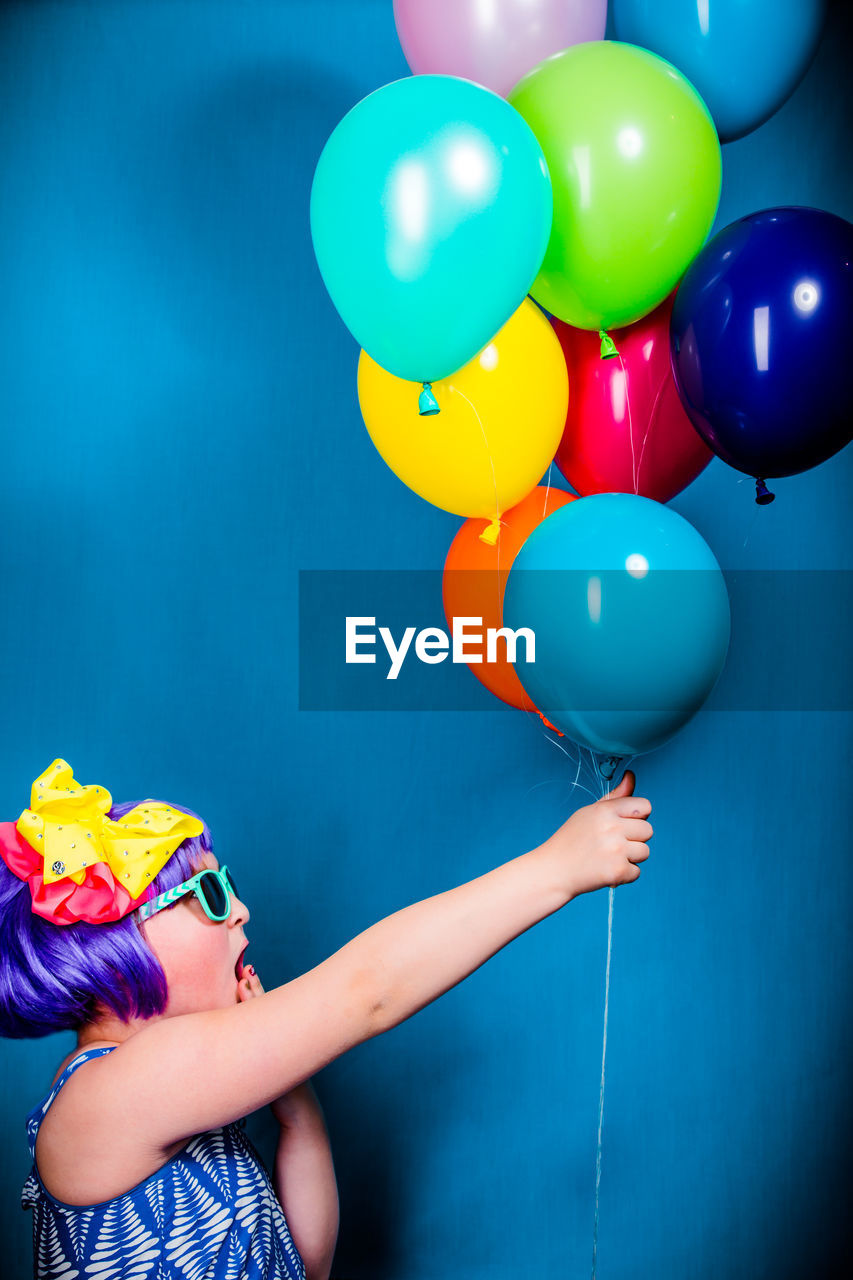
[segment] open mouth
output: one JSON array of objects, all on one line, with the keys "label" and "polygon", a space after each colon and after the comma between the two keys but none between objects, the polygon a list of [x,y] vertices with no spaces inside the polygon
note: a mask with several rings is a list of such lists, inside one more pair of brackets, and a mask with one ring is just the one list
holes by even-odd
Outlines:
[{"label": "open mouth", "polygon": [[235,965],[235,975],[238,981],[241,980],[244,975],[244,959],[245,953],[248,947],[248,942],[241,952]]}]

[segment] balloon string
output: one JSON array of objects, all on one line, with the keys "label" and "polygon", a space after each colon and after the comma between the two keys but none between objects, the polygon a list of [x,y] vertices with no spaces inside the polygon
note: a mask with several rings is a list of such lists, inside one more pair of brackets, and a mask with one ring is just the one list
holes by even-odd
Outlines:
[{"label": "balloon string", "polygon": [[547,511],[547,506],[551,483],[551,474],[553,463],[549,465],[546,492],[543,507],[543,519]]},{"label": "balloon string", "polygon": [[[448,383],[448,389],[461,397],[470,407],[480,427],[489,460],[492,476],[495,498],[496,519],[500,521],[500,516],[497,485],[493,459],[484,427],[476,407],[464,393],[451,383]],[[498,560],[497,583],[497,616],[500,621],[502,617],[501,584],[500,577],[500,537],[498,533],[497,544]]]},{"label": "balloon string", "polygon": [[[540,726],[544,735],[548,741],[564,754],[574,763],[574,758],[559,740],[550,736],[550,735],[540,721]],[[598,797],[587,787],[582,784],[578,784],[578,777],[580,773],[581,757],[579,753],[578,762],[578,770],[574,781],[572,787],[578,786],[591,797],[594,802]],[[534,713],[528,712],[528,716]]]},{"label": "balloon string", "polygon": [[610,973],[611,969],[613,911],[615,892],[614,887],[610,886],[609,890],[607,947],[601,1069],[599,1099],[595,1183],[595,1198],[592,1267],[592,1280],[596,1280],[597,1255],[598,1241],[603,1118],[605,1085],[605,1073],[609,1002]]},{"label": "balloon string", "polygon": [[500,515],[497,486],[492,455],[488,443],[487,437],[479,413],[474,405],[466,395],[451,383],[448,386],[450,390],[464,399],[471,409],[480,427],[483,437],[485,446],[489,459],[495,496],[495,518],[499,519]]},{"label": "balloon string", "polygon": [[[609,995],[612,941],[612,928],[614,897],[614,887],[609,888],[607,949],[606,960],[602,1051],[596,1151],[592,1265],[592,1280],[596,1280],[598,1242],[600,1211],[600,1190],[602,1155],[603,1116],[604,1104],[606,1051],[609,1010]],[[601,797],[606,794],[607,785],[596,765],[595,754],[590,749],[590,755],[593,774],[598,780]]]},{"label": "balloon string", "polygon": [[641,468],[647,442],[655,421],[656,416],[661,398],[667,385],[668,375],[665,371],[655,397],[649,416],[637,470],[638,477]]},{"label": "balloon string", "polygon": [[[606,1054],[609,1011],[609,997],[612,949],[613,913],[615,890],[612,885],[609,890],[605,987],[601,1068],[596,1152],[592,1271],[592,1280],[596,1278],[599,1225],[600,1188],[602,1156],[603,1116],[604,1106]],[[602,799],[612,787],[612,783],[607,783],[602,777],[596,761],[594,753],[590,750],[593,772],[598,778]],[[623,772],[633,757],[629,755],[622,758]]]},{"label": "balloon string", "polygon": [[638,490],[637,476],[633,429],[633,424],[628,387],[628,380],[627,373],[621,353],[617,351],[616,354],[619,360],[623,378],[623,389],[628,412],[629,428],[629,440],[631,449],[632,469],[632,479],[635,495]]},{"label": "balloon string", "polygon": [[[605,1093],[607,1036],[609,1017],[609,997],[612,953],[613,915],[615,888],[610,886],[608,901],[607,948],[606,954],[602,1049],[596,1151],[592,1270],[592,1280],[596,1280],[600,1210],[600,1185],[601,1179],[604,1099]],[[592,775],[597,784],[598,797],[584,785],[580,786],[594,801],[605,796],[612,786],[605,781],[597,764],[595,753],[589,748]],[[578,785],[584,749],[579,744],[576,775],[572,785],[572,790]],[[570,759],[574,760],[564,745],[546,733],[546,738]],[[634,756],[628,755],[622,758],[625,767]]]},{"label": "balloon string", "polygon": [[754,506],[752,519],[749,525],[748,530],[743,545],[746,548],[749,537],[752,533],[759,510],[758,505]]}]

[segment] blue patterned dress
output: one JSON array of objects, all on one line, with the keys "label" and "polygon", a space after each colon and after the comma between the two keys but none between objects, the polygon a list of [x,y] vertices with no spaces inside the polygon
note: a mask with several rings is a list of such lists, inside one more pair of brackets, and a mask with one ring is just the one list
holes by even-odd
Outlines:
[{"label": "blue patterned dress", "polygon": [[116,1046],[83,1051],[66,1067],[43,1102],[31,1112],[26,1121],[33,1167],[22,1191],[22,1207],[33,1209],[34,1275],[40,1280],[305,1280],[305,1270],[266,1169],[244,1131],[243,1120],[196,1136],[170,1160],[144,1181],[117,1198],[90,1206],[69,1206],[51,1196],[42,1184],[34,1161],[37,1130],[54,1098],[73,1072],[90,1059],[110,1052]]}]

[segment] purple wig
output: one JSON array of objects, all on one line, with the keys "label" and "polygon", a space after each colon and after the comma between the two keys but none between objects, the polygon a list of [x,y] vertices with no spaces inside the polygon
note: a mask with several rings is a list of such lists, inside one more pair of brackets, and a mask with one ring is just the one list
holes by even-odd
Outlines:
[{"label": "purple wig", "polygon": [[[144,931],[133,913],[111,923],[56,925],[33,912],[29,884],[16,876],[0,858],[0,1036],[11,1038],[40,1037],[60,1030],[79,1029],[103,1009],[125,1022],[134,1017],[148,1018],[163,1012],[167,1001],[167,984],[162,967],[145,940]],[[206,824],[201,835],[184,839],[149,887],[149,899],[191,877],[200,867],[205,853],[214,851],[211,834]],[[121,817],[143,801],[114,804],[108,817]],[[182,812],[199,817],[183,806],[171,805]]]}]

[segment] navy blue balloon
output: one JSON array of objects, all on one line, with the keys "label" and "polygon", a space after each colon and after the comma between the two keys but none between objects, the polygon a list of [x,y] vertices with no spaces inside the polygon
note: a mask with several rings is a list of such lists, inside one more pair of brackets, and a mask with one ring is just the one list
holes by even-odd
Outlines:
[{"label": "navy blue balloon", "polygon": [[[671,352],[674,376],[684,406],[697,431],[724,462],[759,479],[797,474],[821,463],[847,444],[853,434],[853,399],[848,346],[853,320],[853,224],[817,208],[773,208],[750,215],[724,228],[705,247],[687,270],[676,295],[671,322]],[[757,501],[773,500],[760,483]]]}]

